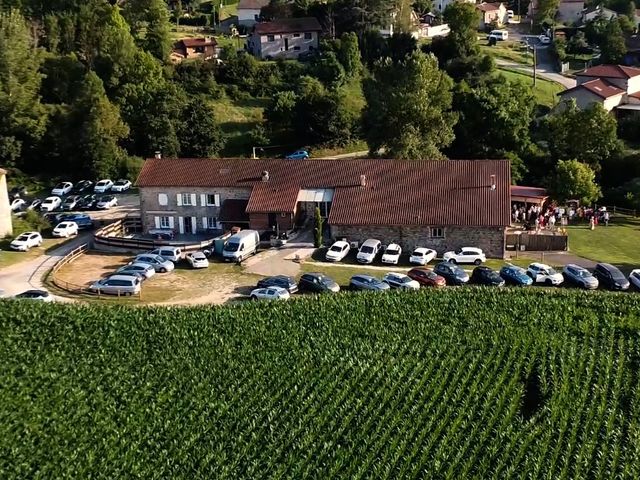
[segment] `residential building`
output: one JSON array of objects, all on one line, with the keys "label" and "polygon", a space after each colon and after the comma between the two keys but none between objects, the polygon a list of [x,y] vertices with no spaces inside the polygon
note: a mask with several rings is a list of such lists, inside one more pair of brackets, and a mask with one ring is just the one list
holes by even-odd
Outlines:
[{"label": "residential building", "polygon": [[312,224],[315,208],[319,207],[330,229],[332,237],[360,243],[369,238],[376,238],[387,244],[395,241],[408,250],[420,245],[442,252],[465,245],[477,246],[493,257],[503,257],[505,228],[510,224],[510,163],[505,160],[477,160],[417,161],[354,159],[341,160],[227,159],[171,159],[156,158],[146,160],[137,181],[140,192],[143,229],[167,228],[181,234],[204,233],[210,230],[228,230],[235,226],[263,231],[283,231]]},{"label": "residential building", "polygon": [[247,27],[251,27],[257,23],[260,19],[261,9],[269,4],[269,0],[240,0],[237,7],[238,25]]},{"label": "residential building", "polygon": [[585,70],[576,74],[577,85],[558,94],[560,98],[560,102],[557,108],[562,109],[568,100],[574,99],[579,108],[585,108],[595,103],[600,103],[607,111],[618,110],[640,110],[640,68],[617,65],[599,65]]},{"label": "residential building", "polygon": [[193,59],[197,58],[207,60],[218,58],[220,49],[217,45],[216,40],[212,37],[202,37],[198,38],[185,38],[178,41],[174,46],[171,57],[174,62],[178,63],[185,59]]},{"label": "residential building", "polygon": [[480,16],[478,28],[480,30],[484,30],[488,28],[490,24],[495,23],[499,26],[501,26],[508,23],[508,15],[507,10],[503,3],[481,3],[475,6]]},{"label": "residential building", "polygon": [[606,20],[610,20],[618,16],[617,12],[600,5],[589,7],[583,10],[581,14],[581,18],[582,24],[586,23],[600,17]]},{"label": "residential building", "polygon": [[7,171],[3,169],[0,169],[0,239],[12,235],[12,216],[6,178]]},{"label": "residential building", "polygon": [[[581,21],[582,12],[585,8],[585,4],[584,0],[561,0],[556,14],[556,20],[565,24],[570,25]],[[537,0],[531,0],[528,7],[527,14],[530,18],[534,18],[537,14],[537,7],[538,3]]]},{"label": "residential building", "polygon": [[262,59],[286,58],[295,59],[302,54],[316,50],[319,46],[319,35],[322,29],[317,19],[312,17],[292,18],[282,19],[256,24],[248,42],[247,49],[255,56]]}]

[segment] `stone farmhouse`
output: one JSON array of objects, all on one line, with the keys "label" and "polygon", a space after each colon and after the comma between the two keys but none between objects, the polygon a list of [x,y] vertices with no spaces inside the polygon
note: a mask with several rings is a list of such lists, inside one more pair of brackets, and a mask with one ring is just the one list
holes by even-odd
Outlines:
[{"label": "stone farmhouse", "polygon": [[318,50],[319,46],[319,36],[322,30],[320,23],[312,17],[294,18],[279,19],[269,22],[259,23],[255,25],[247,44],[248,51],[257,58],[269,60],[279,58],[296,59],[301,55]]},{"label": "stone farmhouse", "polygon": [[215,234],[237,226],[261,231],[284,231],[312,226],[315,209],[319,207],[333,237],[359,242],[375,237],[385,243],[397,242],[407,250],[419,245],[435,249],[440,252],[467,245],[481,247],[489,257],[503,257],[505,242],[505,228],[510,224],[510,163],[505,160],[480,160],[414,161],[355,159],[343,160],[226,159],[186,159],[155,158],[146,160],[137,181],[140,193],[143,230],[168,229],[180,234]]}]

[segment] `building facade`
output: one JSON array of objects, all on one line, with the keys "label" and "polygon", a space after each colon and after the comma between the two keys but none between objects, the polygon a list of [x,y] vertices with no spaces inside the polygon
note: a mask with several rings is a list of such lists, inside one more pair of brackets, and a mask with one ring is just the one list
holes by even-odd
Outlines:
[{"label": "building facade", "polygon": [[246,45],[250,53],[260,59],[274,59],[279,58],[296,59],[301,55],[319,50],[319,36],[322,29],[318,21],[314,17],[302,18],[279,19],[271,22],[257,23]]},{"label": "building facade", "polygon": [[200,38],[187,38],[179,40],[174,46],[172,52],[172,60],[177,63],[185,59],[196,59],[209,60],[218,58],[219,54],[219,48],[216,41],[213,37],[204,37]]},{"label": "building facade", "polygon": [[251,27],[257,23],[260,19],[261,9],[269,4],[269,0],[240,0],[237,7],[238,25],[247,27]]}]

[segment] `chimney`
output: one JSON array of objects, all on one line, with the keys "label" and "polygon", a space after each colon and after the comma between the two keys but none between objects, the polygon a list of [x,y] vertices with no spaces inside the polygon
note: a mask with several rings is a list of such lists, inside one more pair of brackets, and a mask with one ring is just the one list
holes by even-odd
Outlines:
[{"label": "chimney", "polygon": [[162,157],[161,151],[155,151],[155,159],[161,159]]},{"label": "chimney", "polygon": [[367,187],[366,186],[366,176],[364,175],[360,175],[360,186],[363,188]]},{"label": "chimney", "polygon": [[265,171],[262,172],[262,181],[265,182],[269,181],[269,172],[265,170]]},{"label": "chimney", "polygon": [[496,190],[496,176],[497,175],[493,174],[490,176],[491,180],[490,189],[492,190]]}]

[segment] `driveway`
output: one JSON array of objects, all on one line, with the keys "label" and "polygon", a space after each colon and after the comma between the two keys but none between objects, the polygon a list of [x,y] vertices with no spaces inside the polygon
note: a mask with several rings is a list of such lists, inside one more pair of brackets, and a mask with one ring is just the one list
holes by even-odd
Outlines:
[{"label": "driveway", "polygon": [[246,272],[263,276],[283,275],[296,276],[300,270],[300,265],[297,260],[309,257],[314,251],[312,236],[311,232],[304,232],[300,236],[288,243],[283,247],[270,249],[262,252],[244,261],[243,266]]},{"label": "driveway", "polygon": [[[543,64],[538,61],[536,72],[537,77],[552,81],[561,84],[567,89],[575,87],[577,83],[575,79],[563,76],[564,75],[558,73],[553,70],[553,66],[549,64]],[[496,64],[499,66],[506,67],[510,69],[533,75],[533,68],[530,66],[525,66],[521,64],[502,59],[496,58]]]}]

